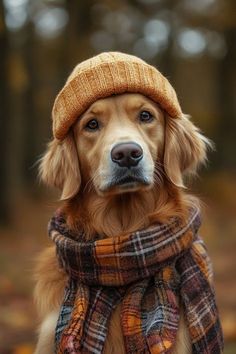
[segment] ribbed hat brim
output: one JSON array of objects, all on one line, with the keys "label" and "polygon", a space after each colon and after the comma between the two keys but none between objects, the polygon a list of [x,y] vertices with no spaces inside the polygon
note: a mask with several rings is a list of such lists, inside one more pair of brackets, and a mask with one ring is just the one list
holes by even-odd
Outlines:
[{"label": "ribbed hat brim", "polygon": [[[95,66],[91,62],[95,57],[80,64],[76,67],[55,100],[52,113],[53,123],[53,132],[55,137],[60,140],[64,138],[70,128],[84,111],[93,103],[97,100],[103,98],[116,94],[129,93],[139,93],[148,97],[158,104],[172,117],[179,117],[182,113],[175,91],[169,82],[157,69],[138,58],[123,53],[119,53],[119,60],[114,60],[115,53],[103,53],[99,56],[105,55],[105,60],[100,60]],[[129,60],[125,59],[129,56]]]}]

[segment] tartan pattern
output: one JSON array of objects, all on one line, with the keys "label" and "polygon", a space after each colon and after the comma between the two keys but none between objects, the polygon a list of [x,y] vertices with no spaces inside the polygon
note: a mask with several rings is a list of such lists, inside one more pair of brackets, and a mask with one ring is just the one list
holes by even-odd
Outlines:
[{"label": "tartan pattern", "polygon": [[104,239],[100,239],[90,242],[83,242],[83,233],[75,235],[67,227],[65,217],[58,211],[49,223],[49,234],[56,246],[58,257],[61,265],[69,275],[69,283],[65,290],[65,294],[56,329],[55,346],[55,353],[102,353],[107,333],[110,316],[117,304],[121,302],[121,323],[126,353],[171,353],[174,347],[179,319],[179,303],[183,303],[184,311],[192,342],[192,352],[206,354],[223,352],[223,338],[212,283],[212,268],[203,242],[197,233],[200,226],[200,217],[198,209],[191,209],[187,223],[183,223],[177,218],[171,218],[167,224],[158,224],[126,236]]}]

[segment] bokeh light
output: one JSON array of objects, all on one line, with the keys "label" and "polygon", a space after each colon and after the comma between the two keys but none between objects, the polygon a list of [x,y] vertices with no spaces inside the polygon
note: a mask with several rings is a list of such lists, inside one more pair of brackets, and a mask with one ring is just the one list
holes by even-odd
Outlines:
[{"label": "bokeh light", "polygon": [[198,56],[202,54],[206,48],[207,44],[206,38],[204,33],[200,30],[196,29],[184,28],[179,33],[177,37],[177,43],[179,47],[181,50],[180,52],[182,56],[190,56],[188,57],[194,56]]},{"label": "bokeh light", "polygon": [[6,11],[6,24],[9,30],[12,31],[17,31],[21,29],[26,23],[28,18],[28,0],[4,0],[4,4]]},{"label": "bokeh light", "polygon": [[62,8],[57,7],[51,8],[44,7],[36,13],[36,14],[33,18],[36,33],[41,37],[48,39],[52,39],[60,35],[62,32],[68,21],[68,15],[66,11]]}]

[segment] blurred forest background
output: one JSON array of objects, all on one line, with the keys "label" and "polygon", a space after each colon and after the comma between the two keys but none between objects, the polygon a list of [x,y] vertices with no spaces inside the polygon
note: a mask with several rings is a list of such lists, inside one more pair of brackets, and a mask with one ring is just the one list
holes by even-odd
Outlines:
[{"label": "blurred forest background", "polygon": [[134,54],[157,66],[169,79],[176,89],[184,112],[191,114],[193,120],[216,145],[216,152],[210,154],[208,167],[201,172],[201,177],[190,186],[205,204],[203,233],[214,265],[217,297],[225,334],[227,354],[236,353],[236,192],[236,42],[236,0],[230,0],[80,0],[47,0],[0,0],[0,116],[0,144],[1,158],[0,193],[0,354],[31,354],[36,340],[35,331],[38,324],[32,301],[32,270],[34,257],[47,243],[46,223],[55,208],[57,195],[46,190],[38,183],[36,162],[45,149],[46,144],[51,136],[51,109],[56,95],[75,64],[102,51],[116,50]]}]

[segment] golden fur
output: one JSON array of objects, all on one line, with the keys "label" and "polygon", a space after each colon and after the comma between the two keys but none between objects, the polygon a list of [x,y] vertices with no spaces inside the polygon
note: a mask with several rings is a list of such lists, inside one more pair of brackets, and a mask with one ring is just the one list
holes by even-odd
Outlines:
[{"label": "golden fur", "polygon": [[[48,146],[47,152],[41,160],[40,171],[41,178],[46,184],[59,188],[70,227],[84,229],[88,239],[93,239],[94,235],[98,234],[102,237],[114,237],[120,234],[129,233],[145,227],[156,221],[166,221],[172,214],[185,218],[188,207],[193,201],[193,197],[185,193],[183,176],[187,174],[194,174],[198,166],[206,161],[206,149],[210,142],[202,136],[186,115],[176,119],[170,118],[151,100],[139,94],[123,94],[99,100],[92,104],[86,112],[81,116],[63,141],[54,139]],[[42,252],[37,263],[36,276],[37,282],[35,290],[35,299],[42,322],[36,354],[48,354],[53,352],[53,333],[67,277],[57,264],[54,246]],[[144,153],[143,162],[143,168],[149,179],[149,185],[136,184],[127,189],[117,186],[106,188],[107,181],[111,179],[112,167],[108,157],[114,144],[128,141],[134,141],[141,145]],[[125,353],[119,318],[119,305],[112,315],[105,347],[105,353]],[[191,352],[187,330],[182,315],[176,343],[176,353],[182,354]],[[97,131],[87,131],[86,124],[95,117],[99,122],[101,128]],[[147,123],[140,122],[138,118],[141,110],[151,112],[153,120]]]}]

